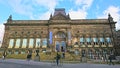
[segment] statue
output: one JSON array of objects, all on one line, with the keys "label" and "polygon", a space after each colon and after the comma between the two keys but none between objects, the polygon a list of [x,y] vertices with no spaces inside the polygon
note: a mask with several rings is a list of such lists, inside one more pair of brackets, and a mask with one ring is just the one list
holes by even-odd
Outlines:
[{"label": "statue", "polygon": [[7,21],[9,22],[12,21],[12,15],[10,15]]},{"label": "statue", "polygon": [[112,17],[111,16],[109,12],[108,17],[109,22],[114,22]]}]

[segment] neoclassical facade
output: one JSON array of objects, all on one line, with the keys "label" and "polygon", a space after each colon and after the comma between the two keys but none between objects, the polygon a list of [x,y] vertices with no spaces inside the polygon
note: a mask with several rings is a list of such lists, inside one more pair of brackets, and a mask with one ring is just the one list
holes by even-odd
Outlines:
[{"label": "neoclassical facade", "polygon": [[115,32],[115,27],[116,21],[115,23],[109,13],[108,19],[76,19],[72,20],[69,15],[65,13],[65,9],[55,9],[55,10],[54,14],[51,14],[49,20],[13,20],[11,15],[10,17],[9,17],[6,23],[4,23],[5,27],[5,31],[2,46],[2,48],[6,48],[8,53],[25,53],[29,50],[32,50],[32,52],[36,52],[35,51],[38,47],[41,52],[43,51],[45,52],[49,51],[54,52],[58,51],[61,52],[61,51],[68,52],[74,52],[75,54],[79,54],[83,57],[87,56],[92,59],[92,58],[96,57],[99,58],[104,55],[105,57],[108,53],[109,54],[114,52],[114,46],[113,39],[112,37]]}]

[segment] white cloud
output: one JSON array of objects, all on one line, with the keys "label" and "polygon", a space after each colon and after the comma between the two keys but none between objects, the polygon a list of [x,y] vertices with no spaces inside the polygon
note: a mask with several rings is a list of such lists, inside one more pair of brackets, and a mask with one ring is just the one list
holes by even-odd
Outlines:
[{"label": "white cloud", "polygon": [[34,0],[36,3],[37,4],[41,6],[43,6],[49,9],[49,10],[53,10],[51,9],[55,8],[56,4],[57,6],[58,1],[56,0]]},{"label": "white cloud", "polygon": [[85,19],[87,15],[87,12],[83,10],[78,9],[77,11],[71,10],[69,12],[71,20],[72,19]]},{"label": "white cloud", "polygon": [[114,20],[115,21],[117,22],[116,26],[117,30],[120,29],[120,7],[110,6],[105,10],[103,11],[103,15],[98,16],[98,18],[108,18],[108,14],[110,13]]},{"label": "white cloud", "polygon": [[[26,0],[10,0],[12,1],[8,1],[8,3],[10,6],[11,8],[12,6],[13,11],[14,11],[19,14],[21,14],[27,16],[32,19],[38,19],[39,17],[39,15],[44,15],[40,17],[46,16],[47,18],[50,18],[45,15],[47,14],[45,13],[49,14],[48,13],[49,10],[49,13],[53,11],[53,10],[56,6],[58,4],[58,0],[30,0],[32,1]],[[40,12],[44,10],[43,9],[47,9],[47,13],[46,11],[44,14],[43,12],[38,14],[39,10]]]},{"label": "white cloud", "polygon": [[90,6],[91,8],[91,6],[93,2],[93,0],[73,0],[71,1],[75,2],[75,6],[78,7],[77,10],[69,10],[69,12],[71,19],[85,19],[87,16],[87,10]]},{"label": "white cloud", "polygon": [[8,2],[10,6],[10,8],[11,6],[14,12],[15,10],[15,12],[23,15],[30,16],[32,15],[33,8],[32,5],[28,4],[29,2],[29,0],[10,0],[12,1],[8,1]]},{"label": "white cloud", "polygon": [[49,11],[41,15],[40,16],[39,18],[42,20],[48,20],[49,18],[51,13]]},{"label": "white cloud", "polygon": [[0,41],[4,40],[3,39],[4,31],[4,25],[2,24],[0,24]]},{"label": "white cloud", "polygon": [[82,9],[85,10],[91,6],[93,2],[93,0],[75,0],[75,4],[78,6],[82,6]]}]

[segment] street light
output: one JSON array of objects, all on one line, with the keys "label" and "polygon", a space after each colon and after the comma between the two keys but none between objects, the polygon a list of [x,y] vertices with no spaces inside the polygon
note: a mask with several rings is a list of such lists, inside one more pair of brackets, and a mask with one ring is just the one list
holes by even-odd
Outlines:
[{"label": "street light", "polygon": [[110,26],[112,36],[113,42],[112,40],[113,44],[113,45],[115,49],[115,57],[117,54],[115,43],[115,38],[114,34],[115,36],[113,29],[114,29],[112,25],[112,24],[116,22],[113,21],[113,19],[109,13],[108,15],[108,19]]}]

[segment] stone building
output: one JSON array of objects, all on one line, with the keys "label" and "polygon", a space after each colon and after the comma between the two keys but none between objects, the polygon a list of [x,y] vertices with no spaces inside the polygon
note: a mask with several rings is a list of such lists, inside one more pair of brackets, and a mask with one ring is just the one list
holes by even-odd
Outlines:
[{"label": "stone building", "polygon": [[[4,23],[5,27],[5,31],[3,40],[2,47],[4,49],[6,49],[9,54],[16,53],[14,54],[23,53],[21,54],[28,52],[26,51],[31,50],[33,53],[38,47],[41,52],[43,51],[45,52],[49,51],[54,52],[58,51],[61,52],[61,51],[68,52],[74,52],[76,55],[80,53],[81,57],[87,57],[91,59],[95,58],[99,58],[98,59],[103,56],[105,57],[109,54],[110,54],[114,52],[114,48],[113,37],[112,37],[115,32],[115,26],[116,22],[114,22],[112,17],[109,14],[108,19],[74,19],[74,20],[70,18],[69,14],[66,14],[65,9],[61,8],[59,9],[55,9],[55,10],[54,14],[51,14],[49,20],[13,20],[11,15],[10,17],[9,17],[6,23]],[[111,31],[112,29],[112,33]]]},{"label": "stone building", "polygon": [[118,30],[117,32],[116,30],[116,34],[115,43],[117,52],[117,56],[120,56],[120,30]]}]

